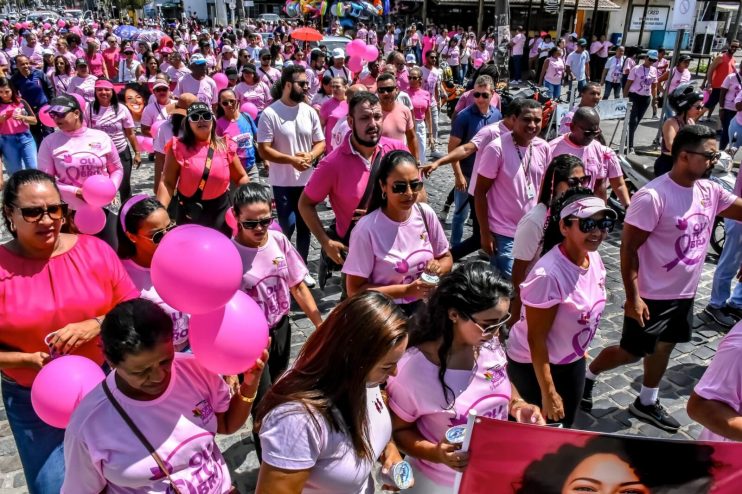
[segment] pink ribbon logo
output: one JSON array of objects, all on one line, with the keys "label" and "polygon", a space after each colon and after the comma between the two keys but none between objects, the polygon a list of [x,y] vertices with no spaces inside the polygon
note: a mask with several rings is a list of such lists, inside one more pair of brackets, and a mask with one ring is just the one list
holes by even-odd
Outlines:
[{"label": "pink ribbon logo", "polygon": [[[700,217],[693,223],[691,233],[685,233],[679,236],[676,240],[674,246],[676,258],[663,266],[668,272],[676,267],[680,263],[690,266],[696,265],[705,259],[705,254],[709,239],[709,235],[703,234],[710,234],[710,222],[707,216],[702,213],[695,213],[687,218],[678,219],[677,224],[677,228],[686,232],[691,224],[691,219],[695,216]],[[695,251],[699,253],[694,257],[689,256],[690,251]]]}]

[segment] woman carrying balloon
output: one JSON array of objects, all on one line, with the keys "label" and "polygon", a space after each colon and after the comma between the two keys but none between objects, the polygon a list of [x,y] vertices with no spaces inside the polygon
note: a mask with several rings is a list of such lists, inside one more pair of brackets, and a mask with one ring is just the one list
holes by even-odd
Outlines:
[{"label": "woman carrying balloon", "polygon": [[217,119],[216,126],[216,135],[220,137],[230,137],[237,145],[237,154],[248,176],[250,182],[259,182],[259,177],[258,169],[256,165],[255,146],[257,134],[257,127],[251,116],[239,110],[239,100],[234,90],[230,89],[224,89],[219,92],[216,114]]},{"label": "woman carrying balloon", "polygon": [[226,463],[215,441],[215,434],[232,434],[244,425],[251,409],[266,352],[256,362],[245,362],[244,380],[230,397],[230,388],[220,376],[204,368],[193,355],[175,352],[173,342],[173,326],[171,318],[160,306],[147,299],[135,299],[118,305],[109,313],[101,328],[102,351],[113,370],[104,381],[87,394],[73,414],[64,438],[64,457],[67,468],[61,492],[67,494],[111,492],[196,492],[227,493],[232,491],[232,483]]},{"label": "woman carrying balloon", "polygon": [[230,184],[241,185],[250,181],[237,154],[237,145],[230,138],[217,137],[214,116],[209,105],[199,102],[191,104],[188,108],[182,136],[173,139],[166,155],[162,180],[159,185],[157,198],[167,208],[172,200],[176,200],[176,220],[178,224],[192,223],[211,227],[231,237],[231,228],[225,223],[225,215],[229,207],[229,198],[228,189]]},{"label": "woman carrying balloon", "polygon": [[104,360],[99,348],[99,332],[102,319],[119,302],[136,297],[138,293],[120,262],[110,247],[98,239],[88,236],[61,233],[67,208],[53,177],[40,170],[20,170],[9,178],[4,190],[2,214],[5,228],[14,238],[0,246],[0,326],[0,371],[2,375],[2,395],[6,413],[17,447],[29,490],[36,494],[59,494],[64,474],[62,446],[64,431],[43,422],[34,410],[31,401],[31,387],[39,370],[54,357],[67,354],[83,355],[101,366]]},{"label": "woman carrying balloon", "polygon": [[[49,113],[59,131],[44,138],[39,149],[38,160],[39,168],[56,178],[64,200],[75,210],[74,223],[76,230],[85,233],[95,233],[113,248],[117,246],[116,231],[116,215],[105,209],[101,212],[98,208],[110,204],[123,180],[123,169],[119,155],[110,136],[101,130],[94,129],[84,126],[83,112],[77,99],[69,95],[61,95],[51,100]],[[102,202],[104,194],[99,194],[96,201],[91,202],[91,196],[84,198],[83,185],[86,180],[97,175],[110,178],[113,186],[107,202]]]},{"label": "woman carrying balloon", "polygon": [[410,456],[416,485],[406,493],[442,494],[452,492],[456,472],[465,469],[469,456],[446,440],[446,432],[450,427],[466,423],[468,412],[475,407],[478,415],[504,420],[510,416],[523,423],[545,423],[537,406],[527,403],[507,377],[507,358],[497,335],[511,317],[509,310],[510,284],[497,276],[487,262],[475,261],[464,265],[443,276],[425,308],[411,326],[408,350],[400,361],[396,376],[390,377],[387,388],[396,445]]},{"label": "woman carrying balloon", "polygon": [[378,292],[369,291],[346,300],[333,310],[319,329],[311,334],[293,365],[273,386],[257,408],[254,427],[260,434],[263,456],[256,489],[256,494],[283,493],[374,493],[374,482],[371,474],[375,462],[380,461],[384,472],[401,461],[401,456],[391,440],[391,421],[379,387],[394,373],[407,345],[407,318],[390,298]]},{"label": "woman carrying balloon", "polygon": [[423,189],[415,159],[408,151],[392,151],[382,158],[366,215],[361,218],[351,233],[348,255],[342,270],[346,275],[347,292],[350,296],[366,290],[376,290],[394,298],[406,314],[411,315],[436,285],[436,278],[450,271],[452,266],[452,258],[444,231],[436,214],[428,204],[417,202],[419,192]]},{"label": "woman carrying balloon", "polygon": [[141,164],[141,157],[139,153],[137,140],[135,134],[135,125],[130,112],[126,106],[120,103],[114,91],[114,86],[109,80],[100,79],[95,82],[95,94],[93,102],[87,105],[84,117],[86,125],[90,128],[100,130],[108,134],[113,142],[123,167],[123,178],[119,190],[122,203],[126,201],[131,195],[131,178],[132,168],[138,168]]},{"label": "woman carrying balloon", "polygon": [[[321,315],[309,289],[303,280],[308,270],[301,257],[285,235],[268,227],[272,221],[272,198],[269,187],[258,183],[249,183],[238,188],[233,199],[233,212],[236,218],[237,230],[233,240],[242,258],[243,274],[242,289],[256,301],[263,311],[269,326],[271,339],[270,354],[266,370],[261,377],[256,400],[256,406],[271,386],[288,367],[291,347],[291,330],[289,316],[292,296],[302,311],[317,329],[322,322]],[[260,442],[257,433],[253,433],[257,455],[261,457]]]}]

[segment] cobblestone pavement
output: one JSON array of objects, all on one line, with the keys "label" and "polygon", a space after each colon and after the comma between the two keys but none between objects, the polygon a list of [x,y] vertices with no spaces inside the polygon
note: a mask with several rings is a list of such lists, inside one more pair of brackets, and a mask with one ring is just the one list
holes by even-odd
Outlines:
[{"label": "cobblestone pavement", "polygon": [[[635,398],[640,387],[642,371],[640,364],[624,367],[600,376],[595,388],[595,404],[591,415],[580,412],[575,427],[589,430],[656,437],[682,439],[696,438],[701,428],[689,419],[685,411],[686,400],[714,354],[722,333],[699,314],[708,301],[716,258],[710,254],[706,261],[696,301],[694,326],[695,331],[691,342],[677,346],[660,389],[662,402],[682,425],[679,433],[672,435],[629,416],[627,407]],[[620,228],[611,234],[600,250],[608,273],[607,278],[608,302],[597,334],[589,353],[592,358],[604,347],[618,342],[621,330],[624,294],[619,271]],[[257,478],[258,466],[248,422],[240,431],[230,436],[220,436],[217,441],[233,474],[233,481],[242,494],[253,493]],[[4,409],[0,406],[0,494],[19,494],[27,492],[23,475]],[[430,203],[439,211],[453,183],[450,167],[442,167],[427,183]],[[325,290],[314,289],[313,293],[321,311],[326,314],[338,303],[340,294],[339,277],[335,276],[329,280]],[[293,322],[292,354],[294,357],[313,329],[309,320],[300,313],[294,311]],[[140,170],[133,171],[134,192],[150,192],[152,187],[152,164],[146,162]],[[657,120],[645,120],[637,132],[636,147],[649,146],[657,133]],[[310,270],[315,273],[320,247],[314,240],[309,258]],[[610,136],[615,125],[604,121],[603,130],[605,135]],[[442,141],[446,143],[449,127],[447,122],[441,126]],[[319,214],[323,220],[329,220],[332,213],[325,211]],[[653,159],[639,157],[640,161],[651,164]],[[449,231],[451,214],[444,227]],[[2,241],[7,240],[7,232],[0,232],[3,236]]]}]

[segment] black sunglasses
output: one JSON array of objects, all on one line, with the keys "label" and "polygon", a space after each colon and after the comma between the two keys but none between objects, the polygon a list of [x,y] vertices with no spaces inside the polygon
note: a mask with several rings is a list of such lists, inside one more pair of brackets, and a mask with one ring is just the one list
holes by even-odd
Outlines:
[{"label": "black sunglasses", "polygon": [[380,94],[386,94],[394,92],[396,89],[396,87],[377,87],[377,92]]},{"label": "black sunglasses", "polygon": [[588,175],[580,177],[570,177],[567,179],[567,183],[570,188],[581,186],[584,187],[588,187],[591,181],[592,176]]},{"label": "black sunglasses", "polygon": [[157,92],[166,92],[170,89],[167,87],[161,86],[156,88],[152,91]]},{"label": "black sunglasses", "polygon": [[[615,220],[610,218],[605,218],[599,220],[591,218],[578,218],[578,225],[581,232],[585,233],[589,233],[597,229],[609,233],[613,231],[615,224]],[[564,220],[568,226],[574,218]]]},{"label": "black sunglasses", "polygon": [[309,82],[307,81],[293,81],[294,83],[299,85],[301,88],[305,88],[309,86]]},{"label": "black sunglasses", "polygon": [[472,96],[476,99],[483,98],[487,99],[491,97],[491,94],[487,92],[471,92]]},{"label": "black sunglasses", "polygon": [[261,60],[271,60],[271,57],[269,56],[265,56],[267,57],[261,57]]},{"label": "black sunglasses", "polygon": [[23,220],[29,223],[37,223],[41,221],[44,215],[48,215],[51,220],[57,221],[65,217],[68,211],[68,204],[64,203],[58,203],[60,204],[55,204],[44,207],[40,206],[22,207],[15,206],[20,210]]},{"label": "black sunglasses", "polygon": [[422,181],[418,180],[414,180],[409,182],[404,182],[400,181],[398,182],[394,182],[391,187],[391,191],[396,194],[403,194],[407,192],[408,187],[414,193],[418,192],[422,189],[424,185]]},{"label": "black sunglasses", "polygon": [[219,103],[223,106],[233,106],[237,104],[237,100],[233,100],[232,99],[228,100],[224,100]]},{"label": "black sunglasses", "polygon": [[421,80],[421,77],[414,76],[410,76],[409,79],[409,80],[413,81],[412,80],[418,81],[416,80]]},{"label": "black sunglasses", "polygon": [[707,160],[713,163],[719,160],[721,156],[721,152],[701,152],[689,150],[685,149],[687,150],[682,150],[690,154],[693,154],[702,156]]},{"label": "black sunglasses", "polygon": [[245,229],[250,230],[254,230],[258,225],[265,229],[269,227],[273,220],[273,218],[265,218],[258,220],[250,220],[240,221],[239,224]]}]

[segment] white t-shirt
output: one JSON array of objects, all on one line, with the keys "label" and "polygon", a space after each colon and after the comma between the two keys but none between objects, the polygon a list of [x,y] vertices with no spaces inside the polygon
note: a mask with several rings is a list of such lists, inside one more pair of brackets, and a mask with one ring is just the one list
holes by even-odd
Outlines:
[{"label": "white t-shirt", "polygon": [[585,80],[587,76],[585,67],[590,59],[589,53],[586,50],[580,53],[576,51],[569,54],[566,59],[566,64],[570,69],[576,81],[580,81]]},{"label": "white t-shirt", "polygon": [[[308,152],[312,150],[313,143],[325,140],[318,114],[308,105],[302,102],[294,106],[288,106],[278,99],[264,110],[259,121],[257,143],[272,143],[272,147],[279,152],[292,156],[299,152]],[[269,181],[271,186],[305,186],[314,168],[310,168],[300,172],[289,164],[270,163],[269,172]]]},{"label": "white t-shirt", "polygon": [[[115,370],[107,376],[106,381],[114,397],[171,469],[170,475],[181,492],[228,493],[231,489],[231,478],[225,461],[214,439],[217,429],[217,413],[227,412],[230,400],[229,388],[220,377],[205,370],[192,355],[176,353],[172,366],[171,380],[165,392],[155,400],[147,401],[134,400],[124,395],[117,387],[115,381]],[[61,492],[65,494],[98,493],[106,489],[106,493],[119,494],[167,492],[167,478],[106,397],[101,384],[84,397],[73,414],[65,434],[64,451],[66,471],[65,479]]]},{"label": "white t-shirt", "polygon": [[[315,414],[319,427],[315,426],[308,412],[301,404],[294,402],[280,405],[267,414],[260,429],[263,462],[277,468],[288,470],[311,470],[301,494],[374,494],[374,482],[371,477],[372,463],[359,458],[355,452],[349,436],[343,431],[334,431],[322,416]],[[368,440],[375,458],[379,458],[391,437],[391,422],[388,410],[378,387],[366,389],[368,426]]]},{"label": "white t-shirt", "polygon": [[526,261],[535,261],[539,259],[543,244],[544,228],[548,212],[546,204],[539,202],[521,218],[517,225],[514,240],[512,251],[513,258]]}]

